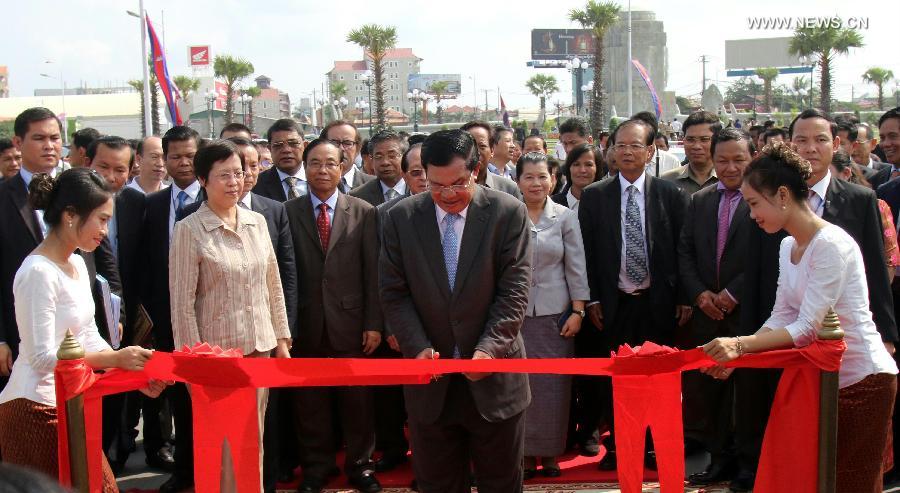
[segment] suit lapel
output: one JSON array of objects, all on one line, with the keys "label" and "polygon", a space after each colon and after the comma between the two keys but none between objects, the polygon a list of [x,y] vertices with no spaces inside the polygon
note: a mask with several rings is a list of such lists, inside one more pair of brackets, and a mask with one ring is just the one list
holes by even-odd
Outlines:
[{"label": "suit lapel", "polygon": [[425,259],[444,297],[450,299],[448,276],[443,260],[442,247],[439,228],[437,223],[435,205],[430,196],[425,199],[421,200],[412,219],[419,238],[422,251],[427,252],[438,252],[434,254],[426,254]]},{"label": "suit lapel", "polygon": [[731,241],[736,232],[741,226],[741,224],[749,214],[748,206],[744,200],[740,200],[733,214],[730,224],[727,238],[726,245]]},{"label": "suit lapel", "polygon": [[645,227],[645,231],[648,261],[648,269],[649,269],[653,252],[653,241],[654,235],[652,234],[654,226],[658,223],[660,211],[661,207],[657,207],[657,199],[654,178],[650,175],[645,173]]},{"label": "suit lapel", "polygon": [[250,191],[251,195],[251,210],[259,213],[265,216],[264,212],[267,210],[267,206],[260,200],[258,199],[260,196]]},{"label": "suit lapel", "polygon": [[331,231],[329,236],[328,251],[329,253],[345,233],[347,229],[350,216],[350,206],[349,201],[344,194],[339,193],[337,199],[333,222],[331,226]]},{"label": "suit lapel", "polygon": [[844,203],[844,195],[843,190],[844,186],[836,177],[832,176],[826,192],[825,202],[822,217],[825,220],[833,224],[839,224],[835,221],[840,216],[840,212]]},{"label": "suit lapel", "polygon": [[615,265],[619,265],[621,261],[622,247],[622,227],[623,219],[621,211],[622,202],[621,195],[622,193],[621,184],[618,178],[614,178],[614,181],[608,183],[605,190],[608,195],[608,199],[609,207],[607,213],[607,220],[612,229],[612,235],[615,246],[615,251],[610,253],[614,254]]},{"label": "suit lapel", "polygon": [[10,184],[9,188],[11,192],[10,195],[26,225],[36,243],[40,243],[44,237],[37,221],[37,217],[35,211],[28,203],[28,198],[27,189],[24,181],[20,174],[10,179],[14,182]]},{"label": "suit lapel", "polygon": [[698,220],[703,224],[695,225],[704,236],[703,240],[710,252],[717,253],[718,227],[719,214],[718,213],[718,208],[721,198],[721,193],[716,193],[708,196],[701,202]]},{"label": "suit lapel", "polygon": [[317,246],[317,250],[324,255],[316,226],[314,223],[311,196],[307,195],[303,200],[299,200],[299,217],[302,229],[306,232],[313,244]]},{"label": "suit lapel", "polygon": [[475,194],[468,208],[457,264],[457,271],[454,288],[454,294],[458,293],[464,283],[481,246],[481,241],[487,225],[488,214],[486,210],[491,203],[480,188],[474,187]]}]

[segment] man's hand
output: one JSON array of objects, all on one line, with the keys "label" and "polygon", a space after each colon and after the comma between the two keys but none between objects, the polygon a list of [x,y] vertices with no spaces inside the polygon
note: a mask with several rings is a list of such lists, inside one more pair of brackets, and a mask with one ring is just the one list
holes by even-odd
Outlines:
[{"label": "man's hand", "polygon": [[714,302],[720,309],[725,314],[729,314],[734,311],[737,304],[727,292],[724,289],[716,295]]},{"label": "man's hand", "polygon": [[602,330],[604,328],[603,321],[603,316],[601,306],[599,303],[597,303],[586,307],[586,310],[590,319],[592,323],[598,330]]},{"label": "man's hand", "polygon": [[387,342],[390,348],[395,351],[397,352],[401,352],[401,350],[398,342],[395,336],[393,334],[387,337]]},{"label": "man's hand", "polygon": [[11,373],[13,364],[13,360],[12,353],[11,349],[8,344],[0,343],[0,376],[7,376]]},{"label": "man's hand", "polygon": [[381,333],[377,331],[365,331],[363,334],[362,343],[364,354],[371,355],[379,345],[381,341]]},{"label": "man's hand", "polygon": [[[469,372],[464,374],[470,381],[478,381],[492,374],[490,373]],[[480,350],[476,350],[473,355],[472,360],[492,359],[492,357],[486,353]]]},{"label": "man's hand", "polygon": [[678,326],[684,326],[690,319],[692,315],[692,307],[684,305],[676,305],[676,317],[678,320]]},{"label": "man's hand", "polygon": [[436,352],[433,348],[426,348],[419,353],[414,359],[439,359],[440,353]]},{"label": "man's hand", "polygon": [[140,393],[141,392],[151,398],[156,398],[164,391],[167,386],[174,385],[174,381],[169,382],[160,380],[150,379],[147,387],[140,389]]},{"label": "man's hand", "polygon": [[565,338],[572,338],[580,331],[582,322],[582,317],[576,313],[572,313],[567,319],[559,335]]},{"label": "man's hand", "polygon": [[891,356],[893,356],[896,352],[895,344],[893,342],[885,341],[884,340],[884,345],[886,349]]},{"label": "man's hand", "polygon": [[713,320],[721,320],[725,317],[722,311],[716,304],[717,295],[708,290],[703,292],[697,296],[695,303],[707,316]]}]

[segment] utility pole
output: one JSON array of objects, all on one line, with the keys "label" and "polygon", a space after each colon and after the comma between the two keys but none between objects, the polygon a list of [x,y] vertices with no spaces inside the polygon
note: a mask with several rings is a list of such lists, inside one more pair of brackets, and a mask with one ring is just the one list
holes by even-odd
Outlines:
[{"label": "utility pole", "polygon": [[701,55],[700,60],[702,67],[702,80],[701,93],[700,91],[701,97],[701,101],[704,94],[705,94],[705,90],[707,85],[706,69],[706,65],[708,62],[708,55]]},{"label": "utility pole", "polygon": [[488,118],[487,113],[489,109],[488,104],[489,100],[488,99],[488,94],[491,92],[495,92],[491,89],[484,89],[485,97],[485,113],[484,117],[486,121]]},{"label": "utility pole", "polygon": [[[631,5],[631,1],[629,0],[628,5],[627,38],[627,59],[625,64],[626,76],[627,105],[627,109],[629,117],[633,114],[632,75],[632,26]],[[597,74],[595,74],[595,79],[597,78]],[[602,40],[598,40],[598,42],[602,42]]]}]

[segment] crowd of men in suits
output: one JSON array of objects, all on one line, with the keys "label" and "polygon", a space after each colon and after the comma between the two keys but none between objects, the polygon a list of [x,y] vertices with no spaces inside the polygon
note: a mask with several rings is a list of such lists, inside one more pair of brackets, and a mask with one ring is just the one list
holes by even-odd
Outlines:
[{"label": "crowd of men in suits", "polygon": [[[329,123],[311,144],[295,120],[277,120],[266,134],[272,167],[261,172],[259,149],[244,125],[229,125],[221,133],[240,149],[246,163],[244,189],[239,205],[264,215],[277,257],[296,357],[387,358],[526,358],[519,333],[530,285],[530,226],[514,176],[512,131],[477,120],[457,130],[407,138],[390,130],[373,134],[365,146],[354,124],[340,120]],[[640,114],[616,127],[598,151],[605,159],[598,181],[584,189],[578,207],[591,295],[575,354],[602,356],[622,344],[639,345],[646,340],[690,349],[717,337],[753,334],[771,312],[778,275],[778,246],[784,234],[768,235],[755,225],[739,192],[743,171],[758,149],[776,138],[790,141],[813,166],[810,205],[819,216],[845,229],[858,242],[866,264],[871,312],[887,347],[898,341],[892,277],[888,271],[876,193],[890,205],[895,225],[900,202],[900,132],[900,107],[881,116],[877,146],[873,127],[813,110],[804,111],[785,129],[769,128],[754,135],[722,125],[714,114],[698,111],[683,122],[686,163],[657,177],[650,168],[659,164],[658,125],[654,117]],[[350,387],[280,390],[271,394],[265,422],[264,486],[268,492],[303,466],[302,492],[320,491],[330,477],[341,473],[335,465],[338,449],[345,448],[344,474],[360,491],[381,491],[375,475],[408,460],[407,422],[421,491],[468,491],[470,467],[482,491],[520,491],[523,415],[530,401],[526,376],[473,374],[445,378],[415,389]],[[121,344],[144,344],[163,351],[175,350],[171,324],[168,255],[174,224],[198,208],[204,197],[191,162],[204,140],[191,128],[179,126],[132,146],[122,138],[96,135],[74,153],[71,164],[92,167],[108,181],[117,195],[108,236],[94,253],[83,254],[92,276],[100,274],[123,299]],[[739,370],[726,382],[691,373],[683,376],[686,448],[702,448],[713,456],[709,468],[690,479],[700,485],[730,480],[733,491],[752,489],[764,429],[779,374],[773,371]],[[20,115],[12,145],[21,155],[21,170],[0,182],[0,375],[7,375],[16,355],[18,336],[11,287],[17,268],[47,233],[28,201],[23,173],[56,173],[58,169],[37,166],[38,157],[61,152],[59,123],[49,110],[34,107]],[[137,393],[110,397],[104,403],[104,447],[114,467],[121,466],[133,446],[139,416],[144,416],[144,443],[148,464],[174,471],[160,491],[181,491],[193,485],[191,406],[187,387],[175,384],[162,399],[147,399]],[[597,455],[599,435],[610,431],[600,469],[616,469],[611,389],[608,380],[582,376],[574,386],[572,446],[585,455]],[[132,167],[160,146],[170,186],[146,195],[128,184]],[[579,144],[594,144],[587,123],[575,118],[560,127],[567,152]],[[834,152],[843,146],[854,159],[849,168],[872,188],[838,179],[832,167]],[[103,300],[95,294],[100,332],[110,340]],[[355,164],[362,152],[375,175],[367,174]],[[173,458],[170,445],[172,420],[176,434]],[[654,466],[651,446],[645,463]]]}]

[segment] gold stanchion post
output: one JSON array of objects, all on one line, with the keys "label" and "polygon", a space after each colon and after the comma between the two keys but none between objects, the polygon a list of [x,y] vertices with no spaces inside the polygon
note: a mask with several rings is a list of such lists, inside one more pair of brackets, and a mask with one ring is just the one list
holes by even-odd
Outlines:
[{"label": "gold stanchion post", "polygon": [[[59,430],[60,433],[66,433],[68,438],[71,479],[72,486],[75,491],[89,493],[89,473],[88,469],[83,395],[79,395],[65,402],[67,417],[67,430]],[[57,355],[58,360],[74,360],[83,359],[85,355],[84,349],[75,338],[69,329],[58,350]]]},{"label": "gold stanchion post", "polygon": [[[818,485],[817,492],[822,493],[834,493],[836,489],[836,468],[838,397],[838,372],[821,371],[820,384],[819,421],[818,470]],[[844,336],[837,314],[830,308],[817,335],[820,340],[841,340]]]}]

